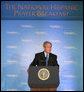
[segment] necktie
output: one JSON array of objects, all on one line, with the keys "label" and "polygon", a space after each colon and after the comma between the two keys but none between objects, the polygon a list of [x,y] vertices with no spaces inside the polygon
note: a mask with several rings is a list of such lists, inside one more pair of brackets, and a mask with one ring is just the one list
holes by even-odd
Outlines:
[{"label": "necktie", "polygon": [[48,53],[46,56],[46,66],[48,66]]}]

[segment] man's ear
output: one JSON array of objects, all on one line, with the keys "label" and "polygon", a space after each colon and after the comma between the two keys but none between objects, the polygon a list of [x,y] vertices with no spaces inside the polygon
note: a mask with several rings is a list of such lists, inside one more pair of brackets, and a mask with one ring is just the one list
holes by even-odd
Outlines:
[{"label": "man's ear", "polygon": [[46,49],[44,47],[43,45],[43,49]]}]

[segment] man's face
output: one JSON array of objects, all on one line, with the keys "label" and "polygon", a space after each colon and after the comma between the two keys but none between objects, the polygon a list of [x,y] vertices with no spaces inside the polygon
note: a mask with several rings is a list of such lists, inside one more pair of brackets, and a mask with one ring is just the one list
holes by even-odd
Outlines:
[{"label": "man's face", "polygon": [[51,51],[51,49],[52,47],[50,43],[46,43],[44,47],[44,51],[47,53],[50,53]]}]

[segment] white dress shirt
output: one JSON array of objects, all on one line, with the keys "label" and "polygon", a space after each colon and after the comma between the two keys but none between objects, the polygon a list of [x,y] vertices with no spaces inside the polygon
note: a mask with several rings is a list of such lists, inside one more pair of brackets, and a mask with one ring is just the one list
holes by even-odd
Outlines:
[{"label": "white dress shirt", "polygon": [[[44,50],[45,58],[47,54]],[[48,60],[49,58],[49,52],[48,54]]]}]

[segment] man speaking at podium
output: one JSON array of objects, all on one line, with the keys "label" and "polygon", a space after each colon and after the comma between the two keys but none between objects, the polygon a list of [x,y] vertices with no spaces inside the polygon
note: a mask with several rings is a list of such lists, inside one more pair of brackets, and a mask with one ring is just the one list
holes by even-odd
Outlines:
[{"label": "man speaking at podium", "polygon": [[[35,57],[31,64],[30,64],[30,68],[31,66],[58,66],[58,70],[59,70],[59,66],[57,61],[57,55],[55,55],[51,53],[51,48],[52,48],[52,45],[51,42],[48,41],[46,41],[43,44],[44,51],[43,52],[37,53],[35,54]],[[38,90],[45,91],[49,90],[50,91],[51,90],[51,91],[56,91],[57,89],[56,87],[40,88],[40,87],[39,88],[31,88],[31,91],[35,91],[35,90],[38,91]],[[29,72],[29,69],[26,71]],[[59,72],[59,71],[58,71]]]},{"label": "man speaking at podium", "polygon": [[58,66],[59,67],[57,60],[57,55],[52,54],[51,51],[52,46],[51,42],[47,41],[46,40],[43,44],[44,51],[39,53],[35,54],[35,57],[33,61],[30,65],[31,66]]}]

